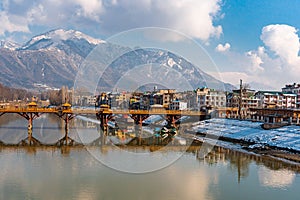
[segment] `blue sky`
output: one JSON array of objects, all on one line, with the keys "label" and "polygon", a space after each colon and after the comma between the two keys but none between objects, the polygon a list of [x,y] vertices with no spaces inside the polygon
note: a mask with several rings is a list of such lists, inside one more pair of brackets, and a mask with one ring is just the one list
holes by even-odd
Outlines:
[{"label": "blue sky", "polygon": [[260,39],[261,31],[264,26],[271,24],[286,24],[297,27],[300,27],[300,15],[299,17],[300,9],[300,1],[298,0],[231,0],[222,1],[224,5],[222,8],[222,12],[226,15],[222,19],[218,21],[222,25],[224,34],[221,38],[225,41],[229,41],[235,49],[241,51],[241,50],[245,51],[253,49],[262,44],[262,42]]},{"label": "blue sky", "polygon": [[[203,46],[218,68],[218,72],[214,70],[207,72],[215,76],[221,76],[224,81],[237,85],[240,78],[249,83],[253,88],[262,89],[279,89],[288,83],[299,82],[300,64],[299,50],[300,6],[300,0],[175,0],[88,0],[3,0],[0,4],[0,39],[24,43],[32,37],[56,28],[73,29],[81,31],[96,38],[106,39],[118,33],[136,28],[151,27],[159,27],[166,28],[183,33]],[[181,42],[169,35],[168,39],[174,42]]]}]

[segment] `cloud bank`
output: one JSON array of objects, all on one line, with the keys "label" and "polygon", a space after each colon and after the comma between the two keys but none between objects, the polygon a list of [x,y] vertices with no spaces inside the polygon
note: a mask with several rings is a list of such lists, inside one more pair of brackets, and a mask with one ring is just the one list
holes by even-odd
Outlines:
[{"label": "cloud bank", "polygon": [[214,19],[218,17],[220,13],[220,6],[221,0],[167,0],[163,1],[159,0],[87,0],[25,0],[5,0],[1,2],[0,18],[0,22],[4,22],[0,28],[0,36],[14,32],[30,32],[32,26],[47,27],[50,29],[67,26],[81,30],[81,28],[87,29],[95,32],[99,31],[103,34],[114,34],[118,32],[134,28],[146,27],[147,26],[169,28],[186,34],[193,38],[199,39],[205,41],[212,37],[219,37],[222,32],[222,27],[219,25],[214,25]]},{"label": "cloud bank", "polygon": [[[248,82],[255,84],[260,83],[260,85],[270,86],[267,88],[273,88],[280,89],[286,84],[295,82],[299,82],[300,64],[300,58],[299,54],[300,46],[298,31],[295,27],[284,24],[272,24],[264,27],[263,26],[260,38],[264,45],[258,47],[257,49],[246,52],[242,54],[231,52],[228,56],[229,59],[233,60],[234,64],[239,71],[240,72],[226,72],[222,74],[223,79],[233,84],[232,80],[236,80],[236,77],[241,77]],[[264,87],[259,89],[265,89]]]}]

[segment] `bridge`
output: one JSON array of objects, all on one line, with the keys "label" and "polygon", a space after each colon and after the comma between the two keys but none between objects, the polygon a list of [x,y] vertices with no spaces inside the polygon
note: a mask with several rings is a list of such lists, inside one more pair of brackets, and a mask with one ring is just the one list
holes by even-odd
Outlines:
[{"label": "bridge", "polygon": [[74,142],[74,140],[68,136],[69,130],[69,121],[78,115],[95,115],[100,122],[100,126],[104,134],[108,134],[108,122],[114,119],[114,115],[127,115],[131,117],[134,121],[136,125],[142,126],[143,121],[151,115],[160,115],[164,116],[169,126],[176,127],[176,122],[180,117],[185,116],[190,116],[197,117],[201,120],[205,119],[208,113],[197,111],[175,110],[156,109],[150,110],[120,110],[97,108],[99,109],[94,109],[72,108],[70,104],[66,103],[58,108],[39,108],[35,102],[30,102],[26,107],[20,108],[13,107],[5,108],[0,108],[0,116],[3,116],[5,114],[14,113],[20,115],[28,121],[28,137],[21,141],[22,145],[36,145],[41,143],[37,139],[32,136],[33,124],[33,120],[39,117],[44,114],[53,114],[64,120],[65,126],[65,136],[57,142],[60,145],[72,145]]}]

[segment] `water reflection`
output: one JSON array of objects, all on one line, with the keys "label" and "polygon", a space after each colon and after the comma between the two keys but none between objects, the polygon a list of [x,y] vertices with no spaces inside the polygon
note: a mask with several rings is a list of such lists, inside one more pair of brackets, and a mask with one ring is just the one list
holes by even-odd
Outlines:
[{"label": "water reflection", "polygon": [[291,171],[286,169],[272,170],[267,168],[263,166],[261,166],[258,171],[259,178],[260,182],[263,186],[266,186],[276,188],[284,188],[290,186],[294,182],[296,175],[295,173]]},{"label": "water reflection", "polygon": [[[62,138],[65,134],[65,126],[64,121],[53,114],[43,114],[33,121],[33,136],[39,141],[44,144],[54,144]],[[20,116],[16,114],[7,114],[0,117],[0,125],[1,129],[0,136],[0,143],[11,144],[17,144],[27,137],[28,132],[27,128],[28,124],[27,120]],[[69,136],[77,142],[80,143],[83,137],[86,141],[83,142],[91,142],[99,137],[99,131],[94,123],[84,121],[77,119],[69,121]],[[84,137],[79,135],[84,132]],[[81,129],[85,130],[77,132]]]},{"label": "water reflection", "polygon": [[[62,148],[50,147],[2,147],[0,151],[0,161],[1,165],[0,176],[0,199],[120,199],[213,199],[240,199],[239,192],[253,190],[261,195],[266,199],[279,199],[263,188],[270,187],[276,192],[284,193],[288,199],[294,199],[299,194],[297,189],[300,185],[299,176],[296,175],[298,168],[286,165],[274,160],[265,162],[261,158],[256,156],[228,150],[221,148],[217,148],[204,158],[198,158],[199,147],[192,147],[177,161],[171,166],[155,172],[136,175],[119,172],[104,166],[96,160],[82,147],[66,147]],[[114,149],[109,146],[101,147],[95,147],[95,150],[100,151],[104,157],[115,154],[116,158],[124,156],[123,151]],[[157,163],[166,158],[168,154],[175,154],[182,149],[171,146]],[[141,151],[151,151],[150,148],[137,148]],[[254,199],[264,199],[259,197],[250,197]],[[281,190],[282,186],[289,190]],[[236,174],[241,174],[239,178]],[[126,161],[130,163],[131,159]]]},{"label": "water reflection", "polygon": [[[119,172],[103,165],[91,156],[89,152],[83,147],[66,147],[0,147],[0,161],[1,165],[0,176],[0,199],[125,199],[217,199],[275,199],[298,199],[300,180],[300,166],[274,159],[217,147],[205,156],[200,155],[200,146],[191,146],[183,156],[170,166],[155,172],[136,175]],[[45,115],[34,121],[34,136],[44,143],[53,143],[64,136],[64,125],[62,120],[52,115]],[[16,143],[27,136],[27,122],[23,118],[16,116],[10,118],[8,114],[6,121],[2,116],[0,120],[1,128],[0,139],[6,143]],[[124,154],[124,151],[153,153],[157,151],[158,146],[142,147],[129,147],[132,149],[123,149],[119,147],[102,146],[100,147],[91,147],[102,157],[126,162],[129,167],[135,167],[134,162]],[[85,142],[92,141],[100,136],[97,127],[92,124],[87,124],[83,121],[75,124],[70,124],[70,136],[75,139],[85,138]],[[186,147],[170,146],[160,153],[159,159],[152,161],[159,163],[167,161],[170,156],[186,151]],[[77,133],[76,129],[85,129]],[[259,196],[252,196],[259,193]]]}]

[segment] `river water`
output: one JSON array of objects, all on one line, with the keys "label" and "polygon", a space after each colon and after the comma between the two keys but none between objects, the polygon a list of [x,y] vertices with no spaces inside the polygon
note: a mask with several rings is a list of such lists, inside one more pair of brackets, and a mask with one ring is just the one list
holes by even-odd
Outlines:
[{"label": "river water", "polygon": [[[160,151],[147,147],[133,147],[129,149],[116,147],[110,145],[99,147],[0,147],[0,199],[88,199],[120,199],[124,200],[131,199],[188,199],[209,200],[226,199],[230,200],[239,199],[299,199],[300,193],[300,180],[299,167],[268,158],[217,148],[203,157],[199,155],[200,147],[185,149],[178,147],[169,147]],[[37,119],[34,123],[34,136],[41,141],[51,143],[62,137],[61,122],[54,118],[46,117]],[[2,122],[0,130],[0,140],[6,143],[15,143],[26,136],[26,121],[16,116],[12,119]],[[158,168],[142,173],[134,173],[139,166],[139,162],[133,159],[135,155],[144,155],[142,162],[147,164],[147,157],[154,164],[168,163]],[[70,130],[70,137],[79,137],[89,130],[83,129],[75,134]],[[109,162],[122,162],[118,169]],[[96,135],[91,130],[90,141]],[[126,166],[126,170],[122,170],[122,165]],[[134,152],[130,156],[127,152]],[[155,151],[156,156],[152,156]]]}]

